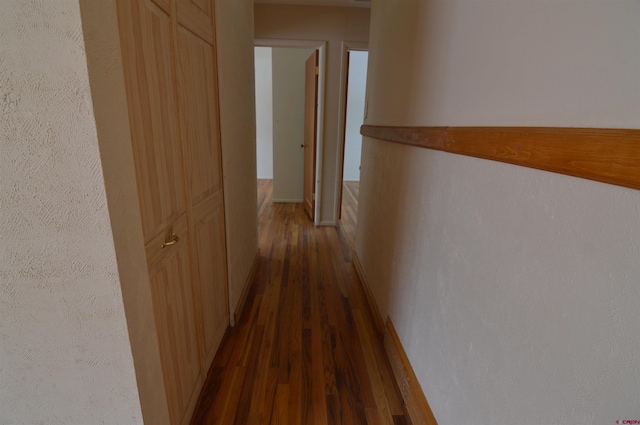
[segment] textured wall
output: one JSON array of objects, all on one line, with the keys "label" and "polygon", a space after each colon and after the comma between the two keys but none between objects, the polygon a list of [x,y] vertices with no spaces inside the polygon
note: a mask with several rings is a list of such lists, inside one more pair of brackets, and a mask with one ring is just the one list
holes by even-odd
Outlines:
[{"label": "textured wall", "polygon": [[216,0],[216,28],[220,99],[220,117],[226,224],[229,295],[230,312],[233,320],[233,313],[238,303],[258,248],[257,223],[256,147],[255,116],[253,25],[253,2],[249,0]]},{"label": "textured wall", "polygon": [[[390,314],[439,425],[488,424],[605,424],[627,419],[639,420],[638,397],[640,390],[640,285],[640,191],[479,159],[364,139],[356,251],[384,317]],[[420,0],[401,2],[381,0],[373,3],[368,81],[369,109],[367,125],[490,125],[579,126],[640,128],[640,25],[639,2]]]},{"label": "textured wall", "polygon": [[322,158],[321,183],[319,196],[320,208],[319,220],[321,224],[337,224],[339,201],[338,197],[340,186],[340,158],[342,154],[342,141],[343,135],[340,130],[340,103],[342,102],[340,94],[342,62],[342,45],[344,41],[359,42],[368,42],[370,9],[345,7],[328,7],[264,4],[256,4],[255,9],[255,39],[315,40],[327,42],[326,61],[324,116],[324,128],[321,154]]},{"label": "textured wall", "polygon": [[5,0],[0,3],[0,170],[0,368],[0,423],[7,424],[134,424],[142,422],[106,201],[88,80],[78,3],[74,1],[31,1]]},{"label": "textured wall", "polygon": [[455,0],[451,1],[409,0],[402,7],[384,0],[374,10],[378,15],[372,21],[371,43],[376,45],[369,57],[370,77],[378,81],[375,92],[369,93],[368,122],[380,125],[438,125],[481,126],[494,125],[573,126],[609,126],[619,128],[636,128],[640,120],[640,80],[637,76],[640,53],[633,41],[639,38],[640,3],[634,0],[598,1],[566,0],[558,2],[533,0]]}]

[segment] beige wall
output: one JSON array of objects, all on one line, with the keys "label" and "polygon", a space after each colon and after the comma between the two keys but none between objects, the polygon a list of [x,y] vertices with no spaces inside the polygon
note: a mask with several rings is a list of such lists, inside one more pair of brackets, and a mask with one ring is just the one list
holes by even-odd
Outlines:
[{"label": "beige wall", "polygon": [[0,262],[0,423],[103,424],[143,423],[121,290],[121,284],[110,220],[89,83],[79,4],[69,1],[5,1],[0,4],[0,27],[3,33],[0,48],[0,105],[3,117],[0,121],[0,233],[2,237]]},{"label": "beige wall", "polygon": [[272,50],[273,102],[273,202],[303,202],[304,162],[304,149],[300,147],[304,142],[305,84],[305,62],[315,51],[311,49],[276,48]]},{"label": "beige wall", "polygon": [[[495,162],[364,139],[356,251],[383,315],[391,317],[439,424],[556,423],[560,424],[613,423],[617,419],[636,419],[640,364],[636,360],[640,337],[639,287],[640,191]],[[368,83],[369,106],[367,125],[494,125],[571,126],[640,128],[640,53],[637,42],[640,38],[640,4],[634,1],[603,2],[479,1],[458,0],[402,2],[382,0],[373,2]]]},{"label": "beige wall", "polygon": [[322,143],[321,159],[322,167],[321,172],[322,178],[319,196],[320,201],[319,222],[323,224],[337,224],[338,195],[340,172],[339,164],[342,153],[342,136],[339,131],[340,115],[340,83],[342,64],[342,45],[343,41],[360,42],[367,42],[369,34],[369,9],[360,8],[255,4],[255,39],[311,40],[327,42],[326,63],[326,77],[324,113],[324,139]]},{"label": "beige wall", "polygon": [[273,97],[272,86],[273,82],[272,77],[272,47],[255,47],[255,55],[254,53],[255,67],[256,127],[256,149],[257,177],[260,179],[273,179]]},{"label": "beige wall", "polygon": [[230,312],[233,312],[238,303],[258,248],[257,229],[256,139],[255,126],[255,105],[253,27],[253,4],[251,0],[216,0],[216,28],[220,99],[221,134],[225,203]]}]

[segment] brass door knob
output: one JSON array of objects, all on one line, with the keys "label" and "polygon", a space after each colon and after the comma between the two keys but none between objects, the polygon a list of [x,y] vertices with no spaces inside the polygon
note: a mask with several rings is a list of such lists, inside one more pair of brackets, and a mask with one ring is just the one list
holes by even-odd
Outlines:
[{"label": "brass door knob", "polygon": [[173,234],[170,240],[163,243],[161,247],[162,249],[169,246],[175,245],[180,239],[178,235]]}]

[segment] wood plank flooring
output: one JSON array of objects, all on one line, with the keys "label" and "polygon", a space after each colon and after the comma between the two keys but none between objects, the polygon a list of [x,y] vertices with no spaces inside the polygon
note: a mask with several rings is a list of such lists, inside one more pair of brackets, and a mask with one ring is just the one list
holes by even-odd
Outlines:
[{"label": "wood plank flooring", "polygon": [[258,182],[259,228],[261,257],[258,271],[237,326],[229,329],[214,360],[191,424],[293,424],[325,425],[334,424],[405,424],[409,423],[382,344],[382,337],[374,331],[368,306],[352,265],[349,238],[341,227],[315,227],[305,215],[302,204],[273,204],[271,180]]},{"label": "wood plank flooring", "polygon": [[352,250],[355,246],[355,238],[357,219],[357,211],[359,191],[359,182],[355,181],[343,181],[342,205],[341,212],[340,226]]}]

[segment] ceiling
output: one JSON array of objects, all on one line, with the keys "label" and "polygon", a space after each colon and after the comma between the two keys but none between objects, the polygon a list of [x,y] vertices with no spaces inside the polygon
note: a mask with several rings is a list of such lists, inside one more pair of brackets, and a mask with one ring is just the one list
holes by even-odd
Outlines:
[{"label": "ceiling", "polygon": [[371,4],[371,0],[253,0],[257,5],[258,3],[281,4],[314,5],[332,6],[355,7],[364,7],[369,8]]}]

